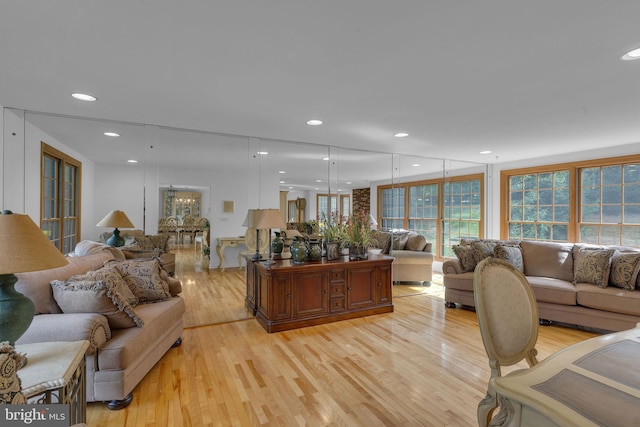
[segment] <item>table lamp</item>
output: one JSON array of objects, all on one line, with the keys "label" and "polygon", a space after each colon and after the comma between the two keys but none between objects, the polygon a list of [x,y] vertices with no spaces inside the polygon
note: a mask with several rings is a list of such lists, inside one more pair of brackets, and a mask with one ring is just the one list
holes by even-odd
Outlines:
[{"label": "table lamp", "polygon": [[7,341],[13,346],[29,327],[35,314],[35,307],[32,301],[22,294],[15,290],[14,285],[18,280],[14,273],[28,272],[60,267],[66,265],[67,261],[61,253],[44,234],[28,215],[20,214],[14,214],[6,209],[0,216],[0,270],[0,342]]},{"label": "table lamp", "polygon": [[249,209],[246,217],[242,225],[249,228],[256,228],[256,252],[252,258],[255,262],[256,261],[261,259],[261,255],[259,252],[260,245],[259,238],[259,229],[256,227],[260,218],[260,209]]},{"label": "table lamp", "polygon": [[115,227],[113,234],[107,241],[108,245],[116,247],[124,246],[125,243],[124,238],[121,237],[118,228],[136,228],[131,222],[123,211],[113,210],[102,219],[96,226],[99,227]]},{"label": "table lamp", "polygon": [[271,229],[275,228],[282,229],[286,229],[286,225],[281,217],[279,209],[261,209],[261,214],[257,223],[256,228],[257,230],[264,229],[269,229],[269,244],[268,248],[269,252],[269,260],[271,257]]}]

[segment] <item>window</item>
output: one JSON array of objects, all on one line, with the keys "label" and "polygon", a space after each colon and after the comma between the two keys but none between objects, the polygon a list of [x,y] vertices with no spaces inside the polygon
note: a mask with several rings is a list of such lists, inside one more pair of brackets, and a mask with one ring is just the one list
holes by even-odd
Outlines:
[{"label": "window", "polygon": [[[331,216],[332,213],[336,213],[344,220],[346,220],[350,214],[350,195],[347,194],[339,196],[335,194],[317,194],[317,208],[316,217],[319,221],[323,218]],[[338,204],[338,200],[340,200],[340,204]]]},{"label": "window", "polygon": [[481,238],[483,234],[483,174],[458,177],[446,180],[440,179],[421,182],[414,182],[378,187],[378,194],[381,228],[398,229],[407,229],[424,235],[428,242],[432,242],[437,256],[454,256],[450,246],[459,243],[461,238]]},{"label": "window", "polygon": [[404,201],[405,187],[393,187],[381,189],[381,209],[378,210],[381,212],[381,228],[396,229],[396,228],[400,229],[404,227]]},{"label": "window", "polygon": [[41,173],[41,210],[40,227],[57,248],[64,254],[72,252],[80,238],[80,189],[81,163],[42,142],[41,147],[42,168]]},{"label": "window", "polygon": [[447,257],[451,257],[455,256],[452,250],[452,245],[458,244],[461,239],[477,239],[483,237],[482,180],[482,176],[465,178],[464,177],[449,181],[443,183],[443,203],[444,207],[443,224],[442,254]]},{"label": "window", "polygon": [[503,238],[636,246],[640,246],[640,156],[631,156],[556,165],[518,170],[502,171],[501,183]]},{"label": "window", "polygon": [[580,172],[580,214],[579,241],[585,243],[606,244],[636,246],[640,245],[640,163],[582,168]]},{"label": "window", "polygon": [[569,203],[570,195],[569,183],[570,179],[570,170],[560,170],[551,172],[531,173],[509,177],[508,214],[508,238],[518,240],[530,239],[552,241],[567,241],[569,234],[570,207]]}]

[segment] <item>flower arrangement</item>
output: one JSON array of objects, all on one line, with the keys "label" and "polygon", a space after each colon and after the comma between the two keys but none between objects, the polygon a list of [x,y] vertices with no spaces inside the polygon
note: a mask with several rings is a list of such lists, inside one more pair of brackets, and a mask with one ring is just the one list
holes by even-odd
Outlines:
[{"label": "flower arrangement", "polygon": [[342,232],[343,232],[344,224],[341,224],[340,218],[338,212],[332,212],[328,217],[324,212],[322,215],[321,225],[321,229],[324,241],[329,243],[336,242],[340,241]]},{"label": "flower arrangement", "polygon": [[351,215],[346,223],[342,228],[340,234],[341,247],[355,246],[361,248],[365,248],[369,246],[377,244],[376,235],[376,231],[371,229],[368,216],[363,210],[360,213]]}]

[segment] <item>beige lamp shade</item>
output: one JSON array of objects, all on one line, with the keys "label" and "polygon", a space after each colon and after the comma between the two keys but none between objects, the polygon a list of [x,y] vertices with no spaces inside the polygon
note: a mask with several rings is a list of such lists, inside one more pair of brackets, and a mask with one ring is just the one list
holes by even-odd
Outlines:
[{"label": "beige lamp shade", "polygon": [[279,209],[261,209],[260,212],[260,216],[257,222],[256,229],[286,229],[286,225],[281,217]]},{"label": "beige lamp shade", "polygon": [[68,263],[66,259],[27,214],[14,214],[9,211],[3,211],[0,215],[0,254],[0,274],[10,274],[42,270],[64,266]]},{"label": "beige lamp shade", "polygon": [[99,227],[129,228],[135,228],[135,227],[124,212],[119,210],[113,210],[102,219],[96,226]]},{"label": "beige lamp shade", "polygon": [[242,225],[249,228],[255,228],[258,222],[260,213],[258,209],[249,209]]}]

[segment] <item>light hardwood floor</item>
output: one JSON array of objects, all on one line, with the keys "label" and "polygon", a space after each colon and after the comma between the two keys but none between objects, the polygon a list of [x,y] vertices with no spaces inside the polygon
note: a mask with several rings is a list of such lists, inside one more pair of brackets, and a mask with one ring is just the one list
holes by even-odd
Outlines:
[{"label": "light hardwood floor", "polygon": [[[260,425],[298,426],[469,426],[476,425],[476,405],[484,395],[489,375],[489,369],[474,312],[463,309],[445,309],[441,296],[424,293],[394,298],[396,312],[272,334],[267,334],[253,318],[185,329],[182,346],[170,350],[135,389],[133,403],[122,411],[110,411],[101,403],[89,403],[87,425],[92,426],[254,426]],[[553,326],[541,327],[538,347],[540,360],[566,346],[595,335],[588,332]],[[224,273],[210,272],[208,277],[228,281],[243,289],[243,276],[234,270]],[[196,311],[205,310],[209,302],[203,299]]]}]

